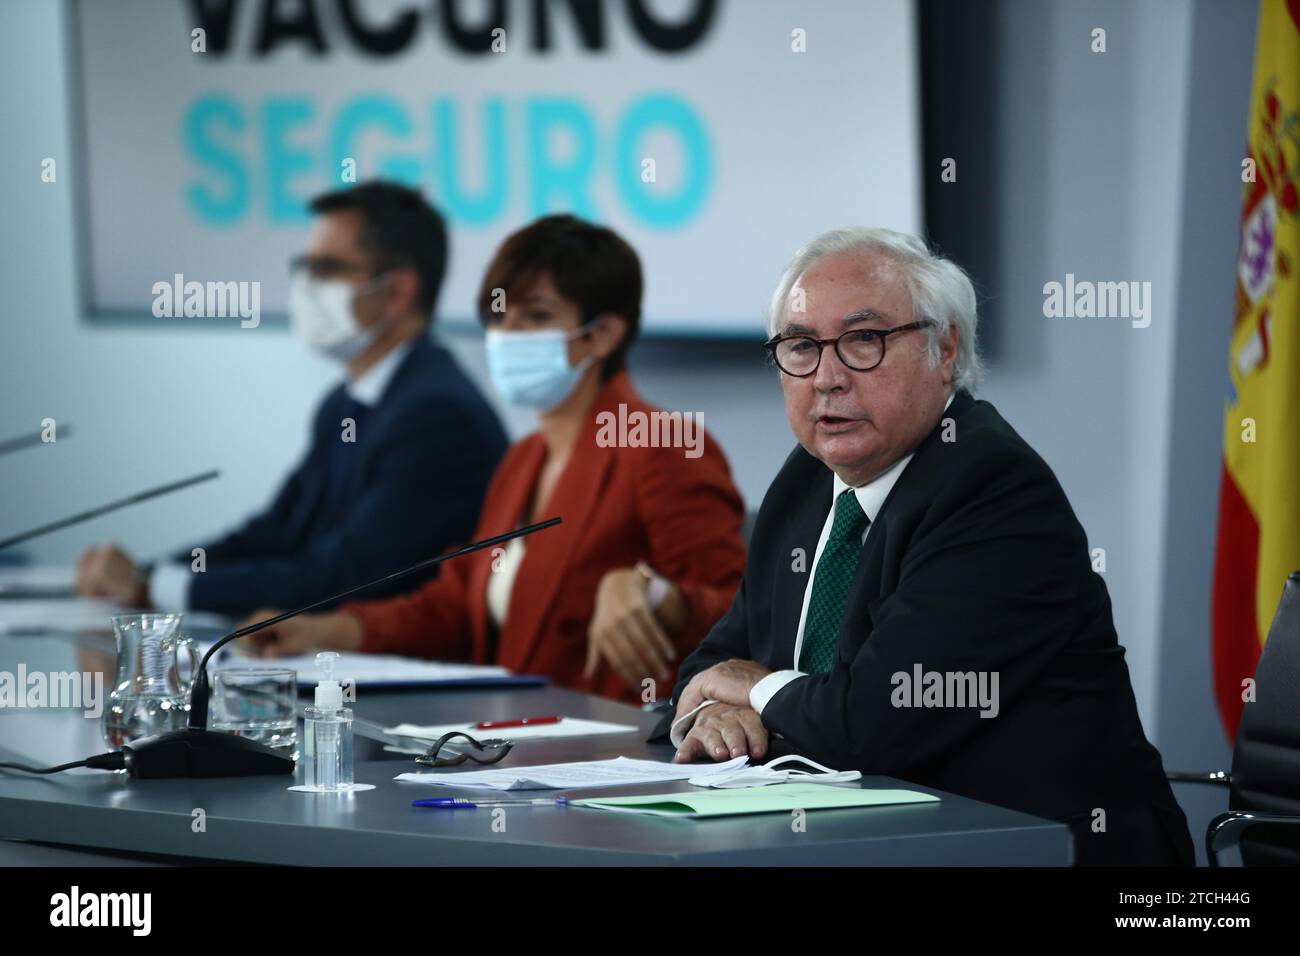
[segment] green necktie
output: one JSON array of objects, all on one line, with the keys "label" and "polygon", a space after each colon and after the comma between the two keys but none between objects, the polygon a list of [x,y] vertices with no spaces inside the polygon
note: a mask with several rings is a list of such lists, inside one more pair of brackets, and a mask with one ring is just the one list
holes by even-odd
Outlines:
[{"label": "green necktie", "polygon": [[821,673],[829,671],[834,660],[844,607],[862,548],[862,533],[869,522],[858,501],[854,489],[848,488],[838,497],[830,535],[815,569],[813,588],[805,624],[798,669],[806,673]]}]

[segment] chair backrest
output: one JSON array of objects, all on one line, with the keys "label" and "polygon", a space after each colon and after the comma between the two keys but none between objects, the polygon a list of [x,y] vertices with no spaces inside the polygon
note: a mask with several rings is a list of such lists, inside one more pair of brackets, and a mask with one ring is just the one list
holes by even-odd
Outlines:
[{"label": "chair backrest", "polygon": [[[1250,810],[1300,816],[1300,571],[1289,576],[1256,670],[1255,679],[1255,699],[1245,704],[1234,748],[1229,806],[1233,810]],[[1247,865],[1300,865],[1300,833],[1257,825],[1245,831],[1241,845],[1243,860]]]}]

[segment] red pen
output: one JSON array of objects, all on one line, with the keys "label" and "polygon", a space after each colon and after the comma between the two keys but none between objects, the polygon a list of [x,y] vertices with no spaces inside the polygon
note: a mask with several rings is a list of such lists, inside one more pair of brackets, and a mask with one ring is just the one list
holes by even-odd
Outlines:
[{"label": "red pen", "polygon": [[563,718],[553,715],[549,716],[534,717],[502,721],[483,721],[474,725],[475,729],[485,730],[558,723]]}]

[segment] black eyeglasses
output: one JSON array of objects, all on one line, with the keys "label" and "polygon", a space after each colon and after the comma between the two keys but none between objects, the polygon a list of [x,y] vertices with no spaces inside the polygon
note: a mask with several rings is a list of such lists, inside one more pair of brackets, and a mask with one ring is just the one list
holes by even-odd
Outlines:
[{"label": "black eyeglasses", "polygon": [[385,263],[377,259],[373,266],[332,256],[319,256],[303,253],[290,259],[290,274],[306,273],[314,278],[327,280],[358,273],[365,273],[374,278],[384,270]]},{"label": "black eyeglasses", "polygon": [[869,371],[880,365],[884,358],[887,336],[935,325],[934,320],[926,319],[886,329],[855,329],[847,331],[835,338],[824,339],[802,334],[773,337],[764,345],[781,371],[794,377],[806,377],[818,371],[824,347],[833,344],[840,361],[847,367],[856,371]]},{"label": "black eyeglasses", "polygon": [[[503,739],[489,739],[480,741],[464,732],[449,732],[442,736],[430,746],[427,752],[414,760],[419,764],[432,767],[444,767],[457,766],[469,760],[482,765],[494,764],[502,759],[509,753],[513,746],[511,741]],[[473,749],[472,751],[463,751],[444,757],[439,755],[445,746],[455,738],[464,738]]]},{"label": "black eyeglasses", "polygon": [[336,256],[314,256],[306,252],[289,260],[289,273],[291,277],[301,273],[306,273],[313,278],[335,278],[363,273],[370,278],[378,278],[384,273],[407,264],[404,260],[396,259],[383,255],[373,256],[373,263],[369,265],[355,260],[340,259]]}]

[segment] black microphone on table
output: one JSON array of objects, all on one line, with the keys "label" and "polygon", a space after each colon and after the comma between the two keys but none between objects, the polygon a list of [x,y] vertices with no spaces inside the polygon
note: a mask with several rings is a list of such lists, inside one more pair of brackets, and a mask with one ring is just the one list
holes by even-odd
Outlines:
[{"label": "black microphone on table", "polygon": [[201,659],[193,679],[187,728],[137,740],[122,747],[126,771],[138,778],[216,777],[291,774],[294,768],[293,758],[247,738],[206,730],[210,689],[206,668],[214,653],[228,643],[383,583],[395,580],[450,559],[487,548],[561,523],[559,516],[476,542],[299,608],[233,631],[215,642]]},{"label": "black microphone on table", "polygon": [[215,469],[204,473],[144,491],[63,519],[23,532],[0,541],[0,550],[64,528],[78,524],[140,502],[181,490],[190,486],[214,479],[220,475],[220,471]]}]

